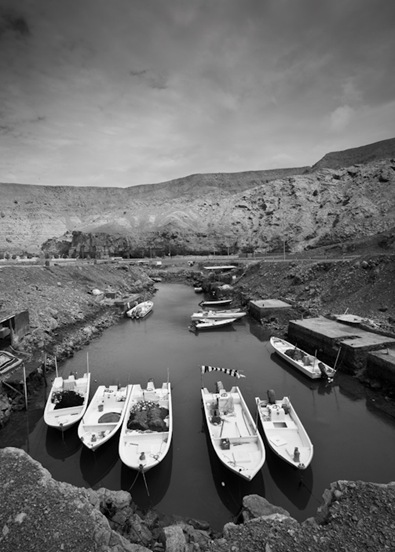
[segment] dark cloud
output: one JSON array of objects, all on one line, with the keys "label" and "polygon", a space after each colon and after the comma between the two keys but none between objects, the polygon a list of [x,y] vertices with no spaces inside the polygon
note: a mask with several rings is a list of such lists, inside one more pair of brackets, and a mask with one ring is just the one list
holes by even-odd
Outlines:
[{"label": "dark cloud", "polygon": [[16,12],[5,10],[0,12],[0,37],[7,32],[13,33],[16,36],[25,38],[30,35],[30,28],[24,16],[16,14]]}]

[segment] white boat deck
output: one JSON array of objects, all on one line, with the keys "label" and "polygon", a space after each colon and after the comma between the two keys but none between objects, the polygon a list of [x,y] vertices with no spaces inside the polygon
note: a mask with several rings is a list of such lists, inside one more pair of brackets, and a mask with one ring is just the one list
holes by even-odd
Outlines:
[{"label": "white boat deck", "polygon": [[[277,454],[289,463],[302,470],[309,465],[312,459],[313,453],[313,446],[304,428],[290,403],[288,402],[288,407],[283,406],[285,399],[276,401],[275,404],[269,404],[268,401],[261,401],[256,397],[256,402],[262,426],[270,447]],[[294,452],[297,448],[297,453]]]},{"label": "white boat deck", "polygon": [[109,439],[116,431],[122,422],[128,390],[128,386],[119,389],[117,385],[107,387],[105,386],[99,386],[87,410],[78,427],[78,434],[83,443],[89,448],[94,450]]},{"label": "white boat deck", "polygon": [[265,460],[265,453],[263,443],[250,414],[246,412],[246,407],[242,403],[239,393],[226,393],[227,399],[221,405],[218,401],[219,394],[215,393],[210,393],[204,390],[204,408],[209,432],[214,449],[221,461],[231,469],[249,480],[259,471]]},{"label": "white boat deck", "polygon": [[150,432],[144,432],[136,430],[126,430],[122,437],[124,449],[124,452],[128,459],[128,465],[137,470],[141,464],[145,471],[156,465],[167,450],[167,446],[169,437],[169,432],[162,432],[158,433]]}]

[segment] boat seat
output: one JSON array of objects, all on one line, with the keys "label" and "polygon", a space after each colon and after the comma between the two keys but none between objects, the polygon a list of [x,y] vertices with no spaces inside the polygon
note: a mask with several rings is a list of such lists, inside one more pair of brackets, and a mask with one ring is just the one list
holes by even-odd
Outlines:
[{"label": "boat seat", "polygon": [[76,382],[74,381],[64,381],[63,388],[64,391],[74,391],[76,387]]}]

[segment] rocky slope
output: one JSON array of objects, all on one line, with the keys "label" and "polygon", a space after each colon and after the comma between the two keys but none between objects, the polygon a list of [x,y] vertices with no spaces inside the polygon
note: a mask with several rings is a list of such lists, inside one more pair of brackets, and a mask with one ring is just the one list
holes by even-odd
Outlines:
[{"label": "rocky slope", "polygon": [[[307,168],[227,174],[195,175],[162,184],[140,186],[124,189],[48,187],[0,184],[1,203],[0,220],[0,253],[38,252],[45,241],[47,253],[88,254],[94,256],[108,253],[139,256],[150,251],[157,254],[195,252],[280,251],[284,245],[291,252],[338,242],[387,230],[395,225],[395,139],[364,147],[361,154],[342,152],[330,155],[311,170]],[[358,159],[358,165],[347,165],[353,159]],[[83,232],[75,237],[72,231]]]}]

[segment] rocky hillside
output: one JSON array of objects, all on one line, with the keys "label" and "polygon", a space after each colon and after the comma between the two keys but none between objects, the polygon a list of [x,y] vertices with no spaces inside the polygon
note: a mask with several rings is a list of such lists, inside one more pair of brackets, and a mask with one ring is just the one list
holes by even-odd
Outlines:
[{"label": "rocky hillside", "polygon": [[[0,253],[39,252],[45,241],[44,250],[49,253],[100,256],[106,253],[139,256],[152,252],[156,254],[279,251],[285,246],[288,251],[298,251],[371,235],[395,226],[395,139],[359,148],[363,154],[348,153],[336,154],[336,169],[324,167],[333,165],[331,158],[321,160],[312,171],[306,168],[226,174],[195,175],[165,183],[127,188],[77,188],[0,184],[1,203],[0,220]],[[347,161],[357,159],[359,164],[347,166]]]}]

